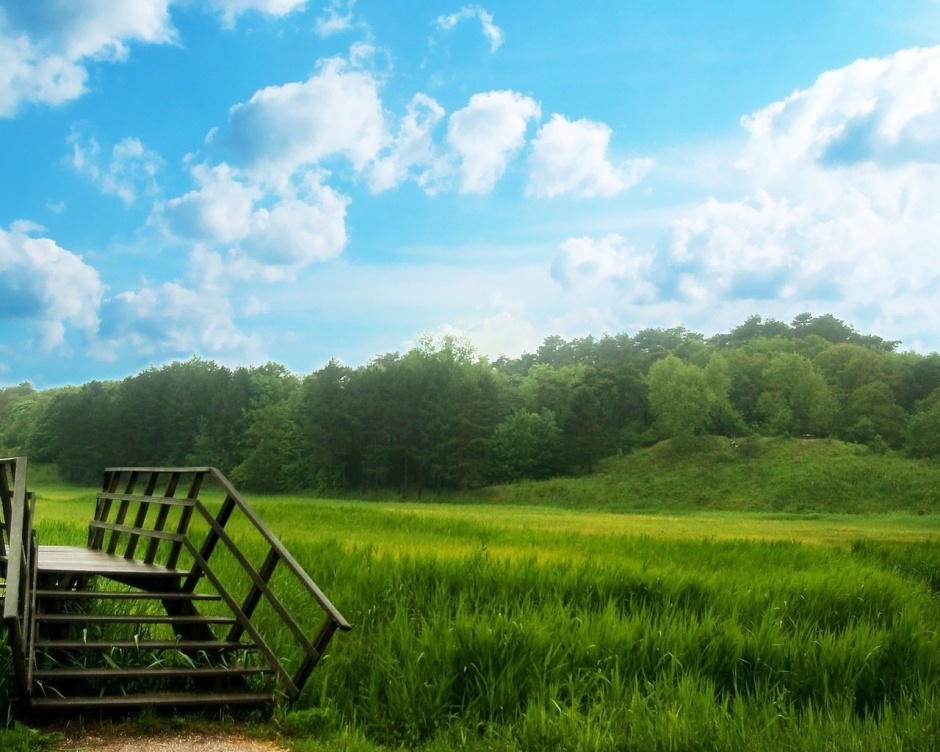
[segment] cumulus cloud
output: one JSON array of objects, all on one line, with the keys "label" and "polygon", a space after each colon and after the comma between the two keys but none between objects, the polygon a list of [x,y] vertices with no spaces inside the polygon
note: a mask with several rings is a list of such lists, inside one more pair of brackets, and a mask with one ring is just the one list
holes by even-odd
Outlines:
[{"label": "cumulus cloud", "polygon": [[823,73],[813,85],[742,120],[749,136],[739,167],[755,187],[752,197],[735,203],[711,201],[675,224],[668,239],[668,251],[672,259],[698,258],[707,281],[736,295],[829,296],[859,305],[878,305],[882,298],[912,292],[940,276],[940,264],[924,247],[924,239],[935,235],[936,210],[940,193],[940,47],[906,50],[885,58],[858,61],[842,69]]},{"label": "cumulus cloud", "polygon": [[[664,257],[656,281],[663,295],[677,299],[705,302],[718,298],[762,300],[785,299],[840,300],[869,274],[855,266],[864,259],[871,271],[881,268],[875,243],[884,238],[884,222],[859,210],[835,215],[823,207],[814,207],[761,193],[756,198],[733,202],[708,201],[695,209],[689,216],[675,221],[661,247]],[[864,294],[877,298],[880,292],[877,288],[864,283]]]},{"label": "cumulus cloud", "polygon": [[147,287],[135,292],[123,292],[107,300],[102,306],[100,336],[93,349],[93,354],[100,359],[113,359],[120,348],[132,348],[141,355],[166,354],[185,355],[199,353],[224,361],[257,359],[262,349],[257,337],[244,334],[234,322],[230,301],[221,292],[199,288],[191,289],[176,283],[166,283],[155,288]]},{"label": "cumulus cloud", "polygon": [[564,242],[552,266],[552,277],[566,289],[594,290],[601,285],[612,283],[634,300],[644,300],[653,298],[654,290],[648,279],[653,257],[639,253],[627,244],[624,238],[617,234],[610,234],[598,240],[587,237],[571,238]]},{"label": "cumulus cloud", "polygon": [[13,117],[24,103],[59,104],[76,98],[85,92],[88,74],[86,66],[91,61],[117,62],[126,59],[132,43],[158,44],[172,42],[175,37],[168,10],[171,0],[137,0],[125,4],[99,0],[72,3],[68,0],[35,0],[29,3],[4,0],[0,4],[0,117]]},{"label": "cumulus cloud", "polygon": [[267,87],[255,93],[249,101],[232,107],[229,114],[229,131],[218,140],[232,152],[236,165],[272,176],[287,176],[304,165],[314,164],[333,156],[344,156],[358,170],[363,169],[378,153],[386,139],[385,124],[376,78],[369,72],[352,68],[348,62],[337,57],[322,62],[318,71],[306,81]]},{"label": "cumulus cloud", "polygon": [[[940,284],[940,260],[926,244],[936,235],[936,208],[940,203],[940,48],[906,50],[884,58],[862,61],[822,74],[813,85],[742,119],[747,139],[736,164],[741,196],[735,200],[709,199],[674,219],[647,267],[636,271],[655,289],[656,298],[720,317],[719,307],[740,308],[741,302],[759,300],[764,308],[780,304],[805,308],[814,304],[877,318],[884,331],[897,331],[896,322],[919,320],[922,327],[938,328],[940,317],[935,301]],[[589,256],[591,273],[617,280],[622,272],[608,254],[606,264]],[[570,277],[571,259],[562,255],[564,278]]]},{"label": "cumulus cloud", "polygon": [[465,321],[460,325],[446,324],[438,328],[436,333],[439,337],[452,336],[470,341],[478,353],[493,359],[503,356],[518,357],[524,352],[534,352],[548,334],[538,329],[525,315],[521,307],[516,306],[509,309],[494,311],[478,320]]},{"label": "cumulus cloud", "polygon": [[62,248],[49,238],[33,237],[43,229],[29,223],[17,222],[7,230],[0,229],[0,318],[18,319],[35,322],[41,330],[43,348],[50,349],[63,344],[67,326],[78,328],[90,337],[98,327],[98,310],[105,289],[96,270],[85,263],[80,256]]},{"label": "cumulus cloud", "polygon": [[844,168],[872,164],[887,168],[916,163],[940,163],[940,47],[903,50],[891,56],[857,61],[846,67],[824,73],[809,89],[802,90],[743,119],[742,123],[749,134],[748,148],[741,162],[741,167],[764,176],[789,172],[810,162],[821,168]]},{"label": "cumulus cloud", "polygon": [[445,31],[453,29],[457,24],[463,21],[476,19],[480,21],[482,32],[489,42],[491,52],[496,52],[503,42],[503,32],[494,22],[491,14],[481,7],[477,6],[465,6],[455,13],[438,17],[437,22],[438,28]]},{"label": "cumulus cloud", "polygon": [[444,110],[434,99],[418,93],[409,104],[406,115],[402,120],[398,134],[392,138],[388,146],[369,167],[369,184],[372,191],[377,193],[396,186],[413,175],[420,186],[427,186],[431,178],[429,173],[435,158],[433,130],[445,115]]},{"label": "cumulus cloud", "polygon": [[467,106],[453,113],[449,119],[446,142],[451,154],[441,158],[435,168],[435,180],[439,184],[455,173],[461,193],[486,193],[492,190],[512,159],[525,144],[525,136],[529,121],[540,117],[541,112],[538,104],[530,98],[512,91],[492,91],[473,95]]},{"label": "cumulus cloud", "polygon": [[329,0],[328,4],[324,6],[315,26],[316,32],[322,37],[327,37],[348,30],[352,27],[353,8],[356,0]]},{"label": "cumulus cloud", "polygon": [[199,165],[193,166],[192,175],[198,187],[181,197],[168,201],[159,211],[170,232],[177,237],[195,240],[213,245],[234,243],[248,235],[252,229],[250,219],[256,203],[263,197],[263,191],[259,187],[244,180],[228,165],[223,163],[214,167]]},{"label": "cumulus cloud", "polygon": [[612,130],[605,124],[586,120],[570,121],[556,113],[548,123],[542,126],[532,144],[532,151],[529,157],[529,177],[525,195],[548,197],[571,195],[581,197],[612,196],[637,184],[651,169],[653,162],[649,159],[632,159],[615,166],[606,157]]},{"label": "cumulus cloud", "polygon": [[226,273],[234,277],[272,281],[290,278],[300,269],[314,262],[333,258],[341,252],[346,243],[345,214],[349,200],[323,183],[318,172],[308,172],[297,175],[278,191],[267,191],[225,163],[214,167],[196,166],[192,171],[199,188],[158,208],[157,217],[172,235],[179,239],[224,251]]},{"label": "cumulus cloud", "polygon": [[233,27],[239,16],[249,11],[255,11],[276,17],[283,16],[302,9],[306,6],[308,0],[207,0],[209,7],[214,11],[221,13],[224,27],[228,28]]},{"label": "cumulus cloud", "polygon": [[157,193],[156,175],[164,165],[162,158],[136,138],[125,138],[113,147],[105,164],[102,158],[102,148],[94,137],[85,137],[74,128],[67,142],[73,149],[68,163],[77,171],[89,177],[103,193],[119,197],[128,207],[133,204],[140,193],[151,196]]}]

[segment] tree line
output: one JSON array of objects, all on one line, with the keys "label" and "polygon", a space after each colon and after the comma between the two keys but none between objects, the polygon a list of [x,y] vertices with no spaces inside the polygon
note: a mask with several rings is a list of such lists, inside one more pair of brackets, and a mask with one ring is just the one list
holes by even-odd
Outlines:
[{"label": "tree line", "polygon": [[0,389],[0,454],[27,454],[36,462],[54,463],[65,480],[96,484],[105,466],[217,466],[244,488],[263,491],[308,489],[362,493],[394,492],[411,495],[592,471],[600,459],[667,438],[711,434],[739,437],[758,435],[836,437],[881,451],[900,450],[917,457],[940,457],[940,355],[898,351],[899,343],[861,332],[831,315],[805,314],[788,323],[755,315],[727,333],[709,338],[681,327],[577,339],[547,338],[536,352],[489,362],[462,339],[425,337],[409,352],[385,354],[356,369],[334,360],[308,376],[296,375],[277,363],[230,369],[200,358],[153,367],[126,379],[37,391],[27,383]]}]

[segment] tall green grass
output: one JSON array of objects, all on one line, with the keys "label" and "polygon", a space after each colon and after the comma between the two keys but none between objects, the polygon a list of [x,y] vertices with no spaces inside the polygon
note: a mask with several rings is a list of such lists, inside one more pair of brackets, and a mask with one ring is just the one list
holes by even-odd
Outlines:
[{"label": "tall green grass", "polygon": [[[872,543],[836,548],[780,542],[654,540],[649,537],[620,538],[618,552],[607,539],[598,558],[582,557],[579,544],[547,560],[534,556],[498,556],[481,545],[475,553],[401,555],[359,542],[354,524],[344,537],[306,551],[298,537],[291,545],[357,628],[338,639],[300,704],[331,709],[372,742],[395,746],[477,745],[487,749],[934,749],[940,741],[940,663],[935,628],[940,615],[928,570],[937,559],[932,542],[906,548]],[[548,536],[547,544],[565,550],[564,544]]]},{"label": "tall green grass", "polygon": [[[295,739],[298,750],[391,748],[509,750],[934,750],[940,747],[940,652],[937,638],[940,553],[929,532],[938,528],[935,516],[858,517],[850,531],[866,530],[865,541],[819,545],[848,523],[841,517],[800,518],[791,540],[761,540],[761,528],[786,526],[788,515],[683,515],[681,535],[665,527],[651,534],[631,534],[630,517],[573,511],[324,502],[299,498],[257,499],[256,508],[356,628],[338,636],[296,706],[336,719],[334,737]],[[44,497],[40,491],[40,533],[46,543],[73,542],[84,533],[68,513],[52,525],[42,521]],[[696,523],[711,531],[724,520],[746,521],[747,539],[695,538]],[[294,660],[288,639],[264,610],[258,622],[279,655]],[[297,589],[286,591],[290,606],[316,614]],[[923,523],[918,537],[909,531],[909,521]],[[898,545],[898,530],[917,541]]]}]

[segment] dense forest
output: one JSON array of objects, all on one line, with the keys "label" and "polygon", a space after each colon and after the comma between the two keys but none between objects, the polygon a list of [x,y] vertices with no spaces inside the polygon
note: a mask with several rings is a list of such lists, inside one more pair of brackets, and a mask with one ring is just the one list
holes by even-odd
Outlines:
[{"label": "dense forest", "polygon": [[548,337],[535,353],[490,362],[462,340],[425,338],[410,352],[385,354],[356,369],[333,361],[311,375],[299,376],[274,363],[229,369],[199,358],[148,369],[128,379],[37,391],[28,383],[0,389],[0,456],[28,454],[33,462],[54,463],[65,480],[96,483],[106,465],[214,465],[243,487],[256,490],[309,489],[366,493],[391,490],[406,495],[591,471],[598,460],[667,438],[711,434],[739,437],[766,435],[836,437],[881,451],[900,450],[917,457],[940,457],[940,355],[897,351],[900,343],[865,334],[833,316],[806,313],[788,323],[755,315],[729,332],[708,338],[681,327],[575,340]]}]

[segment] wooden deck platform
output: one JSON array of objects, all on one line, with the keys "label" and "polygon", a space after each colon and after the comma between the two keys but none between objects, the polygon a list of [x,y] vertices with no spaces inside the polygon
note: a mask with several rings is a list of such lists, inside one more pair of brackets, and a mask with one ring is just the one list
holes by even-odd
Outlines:
[{"label": "wooden deck platform", "polygon": [[[26,458],[0,459],[0,583],[3,587],[3,624],[10,647],[21,715],[79,712],[151,707],[260,707],[296,699],[336,632],[352,628],[321,590],[224,477],[215,468],[107,468],[84,546],[40,545],[33,524],[35,497],[26,488]],[[234,516],[245,547],[225,528]],[[212,489],[210,506],[201,498],[204,484]],[[194,519],[199,521],[197,537],[189,527]]]},{"label": "wooden deck platform", "polygon": [[52,573],[67,573],[77,575],[102,576],[111,578],[122,577],[184,577],[190,574],[189,570],[168,568],[158,564],[149,564],[137,559],[83,547],[38,545],[37,568],[40,575]]}]

